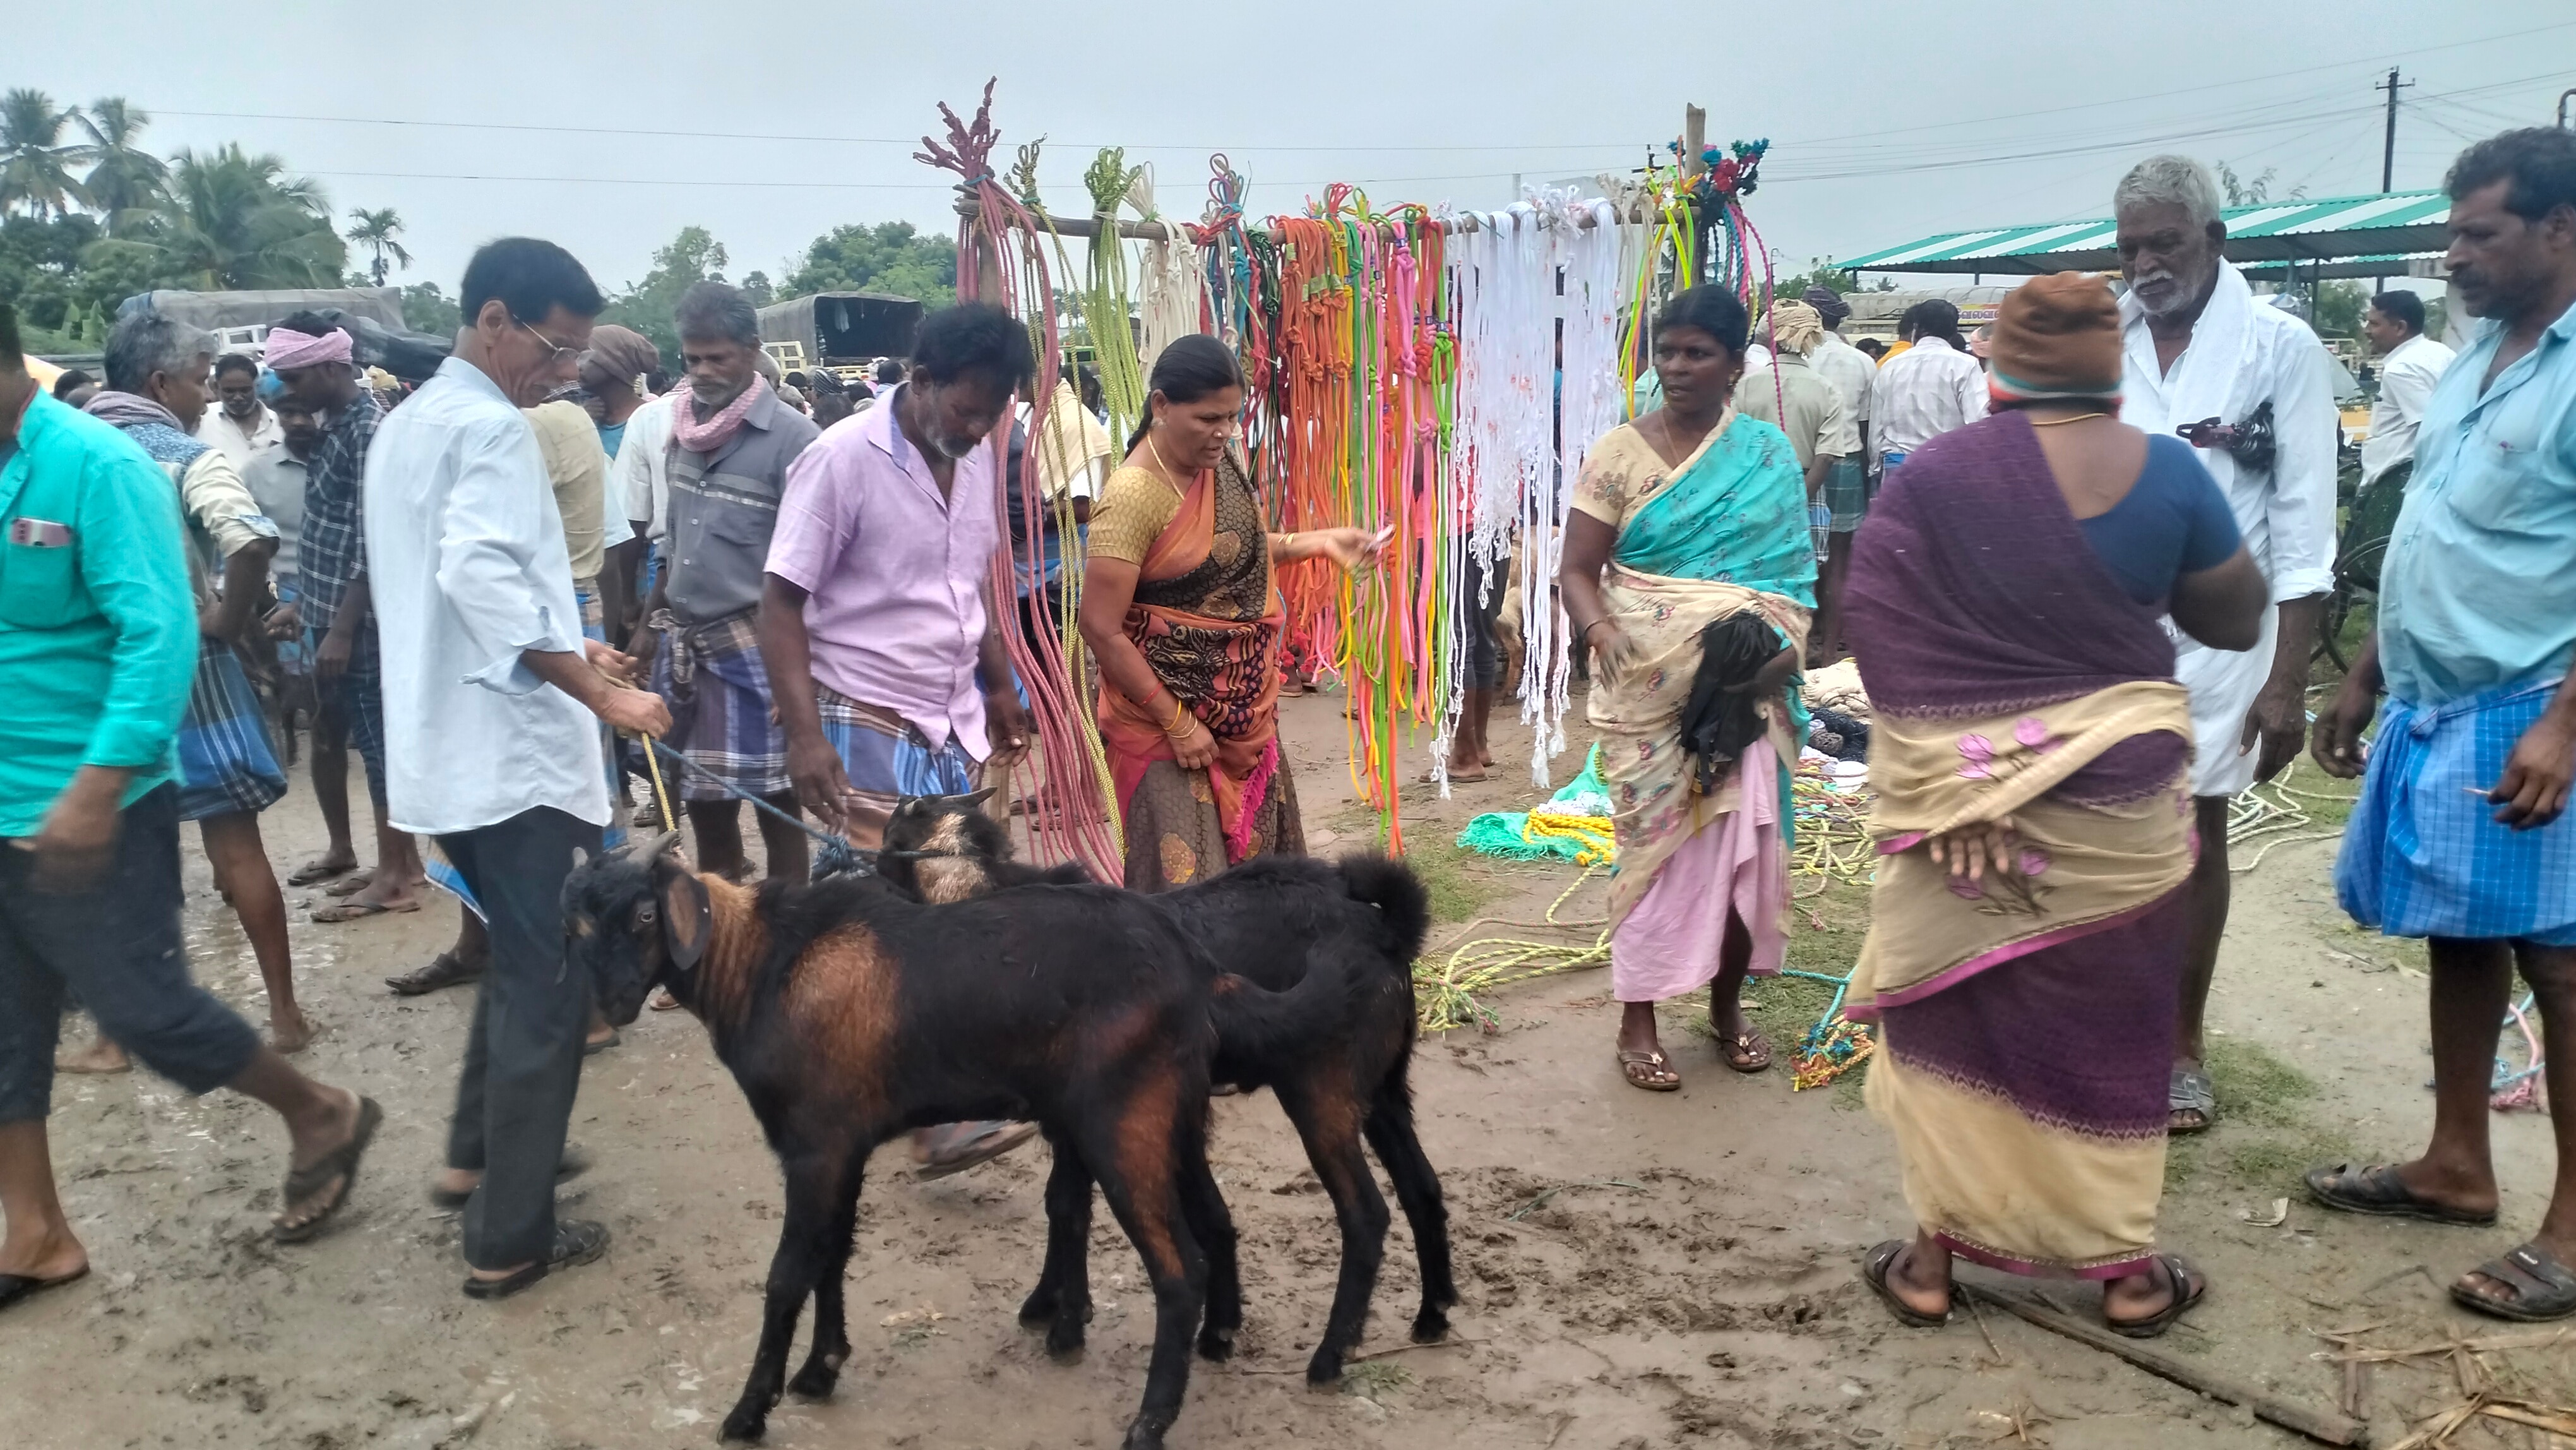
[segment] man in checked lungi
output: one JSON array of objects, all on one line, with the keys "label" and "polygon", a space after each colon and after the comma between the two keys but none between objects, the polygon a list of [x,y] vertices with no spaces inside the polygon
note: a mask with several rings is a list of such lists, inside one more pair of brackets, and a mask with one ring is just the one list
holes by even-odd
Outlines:
[{"label": "man in checked lungi", "polygon": [[653,685],[669,705],[673,723],[668,743],[690,763],[676,774],[666,757],[664,783],[685,805],[701,869],[739,880],[748,875],[739,797],[758,797],[785,815],[757,812],[770,877],[801,882],[808,872],[806,837],[793,822],[798,807],[788,773],[786,739],[775,719],[755,625],[766,562],[790,465],[819,434],[813,422],[784,402],[758,368],[761,353],[756,312],[744,294],[722,283],[702,282],[689,289],[674,309],[687,385],[676,392],[668,457],[669,498],[664,561],[630,653],[651,663]]},{"label": "man in checked lungi", "polygon": [[[86,411],[123,431],[171,478],[187,525],[190,572],[200,633],[196,675],[178,737],[179,816],[197,822],[218,889],[235,911],[257,958],[270,1002],[270,1044],[281,1053],[299,1051],[311,1035],[294,997],[284,898],[262,844],[258,814],[286,794],[287,782],[268,734],[265,711],[235,648],[266,601],[268,570],[279,537],[226,454],[193,436],[207,407],[214,338],[205,331],[155,314],[139,313],[121,319],[105,344],[106,388],[92,399]],[[104,1038],[87,1053],[65,1061],[68,1067],[114,1070],[125,1066],[123,1052]]]},{"label": "man in checked lungi", "polygon": [[2576,772],[2576,328],[2576,132],[2537,127],[2505,133],[2468,148],[2450,170],[2447,265],[2454,297],[2479,324],[2426,403],[2416,441],[2416,466],[2384,559],[2376,633],[2314,730],[2313,753],[2332,775],[2367,774],[2335,870],[2340,903],[2359,922],[2395,936],[2428,938],[2435,1103],[2430,1141],[2421,1157],[2400,1163],[2319,1167],[2305,1177],[2310,1193],[2331,1209],[2455,1225],[2494,1226],[2501,1206],[2489,1139],[2499,1034],[2518,969],[2540,1018],[2557,1166],[2553,1195],[2531,1238],[2452,1281],[2450,1296],[2476,1312],[2521,1322],[2576,1318],[2576,819],[2566,814]]}]

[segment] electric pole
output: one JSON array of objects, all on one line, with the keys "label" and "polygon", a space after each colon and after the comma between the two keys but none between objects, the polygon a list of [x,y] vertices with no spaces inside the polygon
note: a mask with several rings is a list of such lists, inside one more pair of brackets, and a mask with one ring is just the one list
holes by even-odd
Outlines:
[{"label": "electric pole", "polygon": [[[2385,81],[2373,86],[2387,92],[2387,99],[2383,157],[2382,195],[2393,190],[2393,160],[2400,90],[2414,86],[2412,82],[2401,82],[2399,68],[2392,67]],[[2373,279],[2373,295],[2384,288],[2385,277]]]}]

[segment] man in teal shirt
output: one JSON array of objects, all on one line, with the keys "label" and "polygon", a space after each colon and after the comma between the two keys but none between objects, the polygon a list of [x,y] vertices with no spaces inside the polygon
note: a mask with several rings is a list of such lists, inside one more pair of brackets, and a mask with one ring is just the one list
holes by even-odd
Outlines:
[{"label": "man in teal shirt", "polygon": [[292,1135],[291,1170],[274,1232],[284,1242],[309,1238],[344,1201],[380,1112],[372,1102],[303,1077],[188,975],[182,934],[174,739],[195,670],[197,628],[175,492],[168,478],[121,432],[44,395],[26,370],[13,311],[0,304],[0,697],[10,704],[0,715],[0,1215],[0,1306],[84,1276],[89,1262],[56,1197],[46,1127],[64,989],[75,989],[109,1036],[190,1093],[227,1085],[277,1109]]},{"label": "man in teal shirt", "polygon": [[2576,765],[2576,467],[2576,131],[2533,129],[2503,133],[2463,152],[2448,177],[2451,285],[2480,330],[2436,386],[2417,435],[2416,469],[2385,557],[2377,633],[2317,728],[2313,752],[2329,773],[2348,778],[2365,770],[2361,738],[2384,687],[2387,699],[2337,865],[2338,897],[2356,921],[2396,936],[2429,938],[2436,1107],[2432,1139],[2423,1157],[2403,1164],[2320,1168],[2306,1176],[2311,1193],[2333,1209],[2469,1224],[2494,1224],[2499,1200],[2487,1137],[2497,1037],[2517,965],[2542,1017],[2557,1163],[2555,1194],[2533,1238],[2453,1282],[2451,1296],[2475,1311],[2524,1322],[2576,1317],[2576,820],[2564,817]]}]

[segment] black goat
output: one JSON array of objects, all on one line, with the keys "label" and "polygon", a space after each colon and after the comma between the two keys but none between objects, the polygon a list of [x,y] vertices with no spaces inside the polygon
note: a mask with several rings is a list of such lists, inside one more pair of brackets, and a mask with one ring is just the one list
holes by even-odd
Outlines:
[{"label": "black goat", "polygon": [[[704,1022],[785,1170],[786,1216],[767,1282],[762,1335],[742,1396],[722,1425],[725,1439],[757,1439],[783,1390],[828,1396],[849,1353],[842,1294],[865,1162],[877,1145],[910,1128],[955,1121],[1021,1117],[1039,1122],[1058,1158],[1097,1180],[1142,1259],[1156,1298],[1156,1330],[1142,1406],[1125,1437],[1129,1450],[1160,1446],[1184,1399],[1191,1334],[1206,1316],[1201,1352],[1221,1358],[1240,1319],[1239,1297],[1209,1292],[1211,1262],[1230,1286],[1233,1229],[1204,1158],[1213,999],[1225,982],[1169,913],[1134,895],[1096,886],[1050,886],[953,906],[925,906],[872,877],[839,876],[807,885],[769,882],[755,892],[689,869],[670,836],[591,860],[564,887],[568,958],[591,975],[608,1021],[631,1024],[651,986],[664,985]],[[1268,1013],[1298,1011],[1345,988],[1318,972],[1316,986],[1285,999],[1256,989],[1227,990],[1228,1011],[1257,1036]],[[809,1293],[817,1304],[811,1355],[791,1381],[784,1374],[797,1320]]]},{"label": "black goat", "polygon": [[[1306,857],[1261,856],[1207,879],[1155,896],[1208,952],[1209,965],[1277,993],[1296,987],[1314,971],[1346,973],[1350,989],[1334,997],[1313,994],[1314,1010],[1266,1015],[1259,1029],[1220,1005],[1212,1080],[1243,1089],[1272,1088],[1307,1149],[1311,1165],[1334,1205],[1342,1239],[1340,1276],[1325,1332],[1309,1363],[1308,1380],[1329,1383],[1361,1341],[1390,1219],[1361,1149],[1363,1136],[1385,1167],[1412,1228],[1423,1296],[1411,1333],[1417,1342],[1435,1342],[1449,1331],[1446,1310],[1457,1303],[1441,1187],[1415,1135],[1408,1074],[1417,1028],[1411,970],[1429,926],[1427,893],[1409,867],[1374,855],[1330,863]],[[878,868],[892,885],[934,902],[962,901],[996,888],[1087,879],[1077,865],[1040,868],[1012,862],[1009,838],[979,807],[981,796],[911,798],[899,805],[886,830]],[[1090,1304],[1084,1251],[1090,1214],[1089,1184],[1080,1161],[1060,1154],[1048,1186],[1049,1248],[1041,1281],[1022,1309],[1023,1321],[1051,1320],[1050,1345],[1078,1335]],[[1240,1302],[1229,1253],[1212,1261],[1211,1296]]]}]

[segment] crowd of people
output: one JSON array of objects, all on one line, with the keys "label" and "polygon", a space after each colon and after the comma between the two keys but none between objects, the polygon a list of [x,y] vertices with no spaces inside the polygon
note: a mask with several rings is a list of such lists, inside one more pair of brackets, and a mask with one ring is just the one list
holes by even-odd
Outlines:
[{"label": "crowd of people", "polygon": [[[16,701],[0,740],[0,1304],[80,1277],[88,1261],[56,1197],[46,1129],[62,1012],[76,1000],[100,1031],[67,1067],[139,1061],[193,1093],[229,1086],[275,1108],[292,1139],[276,1237],[310,1239],[348,1201],[381,1110],[288,1064],[312,1031],[296,1002],[283,895],[258,820],[289,789],[270,715],[304,702],[327,847],[284,879],[332,891],[318,923],[419,909],[434,882],[461,902],[457,944],[391,988],[478,987],[436,1199],[462,1209],[467,1295],[498,1298],[603,1252],[608,1230],[554,1211],[583,1056],[615,1041],[563,956],[562,884],[579,859],[678,812],[704,870],[748,876],[747,805],[772,878],[802,880],[815,834],[873,847],[901,797],[970,794],[1028,751],[1034,727],[1005,631],[1043,660],[1085,645],[1131,888],[1160,891],[1306,841],[1278,731],[1285,568],[1374,568],[1379,538],[1353,527],[1277,534],[1237,446],[1246,380],[1222,342],[1185,336],[1153,358],[1145,418],[1117,441],[1072,379],[1036,414],[1029,329],[973,302],[929,313],[908,358],[862,382],[776,369],[742,293],[709,281],[679,299],[677,378],[559,246],[512,237],[474,254],[452,356],[417,388],[370,375],[331,316],[285,317],[255,361],[146,310],[116,324],[100,377],[36,388],[0,309],[0,683]],[[2160,1334],[2209,1287],[2155,1236],[2166,1140],[2216,1121],[2202,1023],[2228,911],[2228,801],[2308,748],[2328,772],[2366,779],[2336,871],[2342,904],[2363,925],[2431,940],[2438,1099],[2431,1147],[2410,1163],[2320,1166],[2306,1185],[2329,1208],[2493,1223],[2486,1076],[2513,971],[2531,984],[2545,1031],[2576,1033],[2576,689],[2576,134],[2529,130],[2479,143],[2450,172],[2453,297],[2479,324],[2454,358],[2408,291],[2374,298],[2368,332],[2384,362],[2356,508],[2392,509],[2376,634],[2310,733],[2308,659],[2335,566],[2337,425],[2317,337],[2228,263],[2218,187],[2188,158],[2142,161],[2113,192],[2124,290],[2073,272],[2022,284],[1972,347],[1947,302],[1918,304],[1883,358],[1842,339],[1848,304],[1822,287],[1754,319],[1723,289],[1685,289],[1655,319],[1653,405],[1590,446],[1565,525],[1560,601],[1585,652],[1620,858],[1609,910],[1619,1073],[1641,1090],[1679,1087],[1654,1006],[1706,986],[1723,1062],[1752,1073],[1772,1060],[1739,992],[1786,957],[1791,772],[1807,733],[1797,674],[1850,655],[1874,705],[1875,905],[1850,1004],[1882,1037],[1867,1097],[1893,1134],[1915,1231],[1870,1250],[1862,1274],[1904,1324],[1946,1319],[1953,1259],[2099,1280],[2112,1329]],[[2559,1122],[2559,1191],[2532,1239],[2456,1282],[2463,1303],[2511,1319],[2576,1316],[2576,1122]],[[267,984],[268,1040],[190,979],[180,935],[179,822],[190,819]],[[1023,1142],[1027,1125],[967,1122],[918,1137],[922,1173],[956,1172]],[[356,750],[377,831],[361,871],[345,781]],[[1022,563],[1007,601],[989,565],[1007,538]],[[2576,1060],[2550,1060],[2551,1084],[2576,1101]],[[1449,766],[1484,763],[1472,728]]]}]

